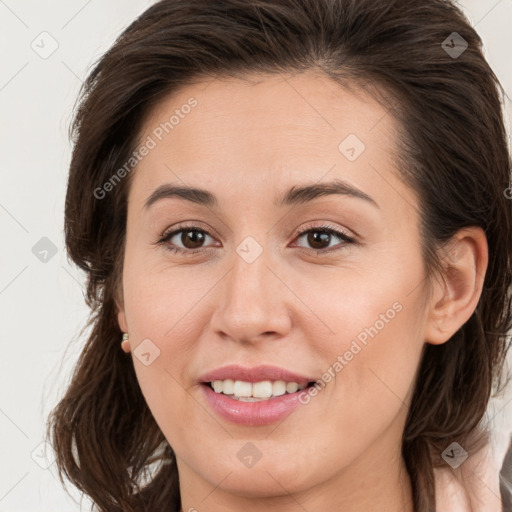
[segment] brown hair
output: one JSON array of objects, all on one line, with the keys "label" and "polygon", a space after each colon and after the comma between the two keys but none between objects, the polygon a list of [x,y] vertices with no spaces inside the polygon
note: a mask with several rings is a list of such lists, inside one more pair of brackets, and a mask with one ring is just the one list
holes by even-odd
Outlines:
[{"label": "brown hair", "polygon": [[[482,54],[480,38],[457,7],[445,0],[386,0],[163,0],[150,7],[128,27],[96,65],[85,82],[73,126],[74,143],[65,207],[65,232],[68,254],[87,275],[87,304],[91,309],[90,332],[66,393],[48,419],[48,437],[57,454],[58,471],[92,499],[100,511],[180,510],[178,474],[173,452],[156,423],[139,388],[132,362],[120,349],[121,334],[116,315],[123,258],[128,193],[132,172],[100,200],[95,193],[127,161],[136,146],[145,115],[164,97],[197,77],[244,76],[257,72],[274,73],[318,69],[344,86],[355,85],[379,92],[379,100],[392,109],[401,129],[399,175],[419,194],[422,225],[422,245],[429,278],[444,268],[440,249],[461,227],[480,226],[487,234],[489,261],[482,294],[474,314],[445,345],[425,345],[402,443],[402,453],[411,478],[416,512],[432,512],[435,501],[433,468],[440,463],[439,455],[454,440],[465,446],[479,429],[493,389],[499,390],[506,347],[506,335],[512,324],[510,288],[512,280],[512,203],[503,193],[510,185],[510,160],[500,102],[501,86]],[[467,42],[468,48],[456,58],[442,47],[442,42],[455,32]]]}]

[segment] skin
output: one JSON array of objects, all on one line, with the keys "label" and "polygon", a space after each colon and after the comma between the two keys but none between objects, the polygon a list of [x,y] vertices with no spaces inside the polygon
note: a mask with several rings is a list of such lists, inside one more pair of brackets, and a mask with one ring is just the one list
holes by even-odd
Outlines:
[{"label": "skin", "polygon": [[[397,127],[392,116],[371,95],[349,92],[319,73],[311,71],[300,74],[261,76],[250,82],[232,78],[197,81],[166,97],[148,116],[141,134],[141,141],[193,96],[199,104],[138,164],[129,193],[126,246],[118,321],[122,330],[129,333],[133,362],[141,389],[158,424],[177,455],[183,511],[299,511],[342,510],[346,512],[377,510],[412,512],[411,482],[400,454],[401,438],[424,343],[443,344],[470,317],[478,302],[487,263],[487,245],[483,231],[468,227],[455,235],[451,258],[445,258],[447,271],[428,288],[420,246],[418,202],[415,192],[400,181],[393,159]],[[197,381],[202,374],[230,363],[251,366],[267,363],[321,378],[364,328],[371,326],[397,302],[403,307],[308,404],[298,407],[280,423],[258,427],[236,425],[218,417],[205,400]],[[292,186],[324,182],[341,178],[373,198],[378,205],[347,195],[327,195],[303,204],[276,208],[273,201]],[[178,256],[156,241],[184,221],[208,232],[203,243],[204,253]],[[144,203],[157,187],[166,183],[202,187],[219,197],[216,209],[177,198],[164,198],[145,210]],[[352,245],[332,235],[318,251],[299,230],[320,228],[325,222],[357,239]],[[349,161],[337,148],[348,134],[355,134],[367,147],[355,161]],[[264,250],[254,262],[248,264],[235,250],[247,236],[253,237]],[[147,338],[161,351],[158,357],[147,367],[133,354],[138,345]],[[236,453],[251,441],[263,455],[251,469],[242,464]],[[167,243],[190,250],[198,246],[180,234]]]}]

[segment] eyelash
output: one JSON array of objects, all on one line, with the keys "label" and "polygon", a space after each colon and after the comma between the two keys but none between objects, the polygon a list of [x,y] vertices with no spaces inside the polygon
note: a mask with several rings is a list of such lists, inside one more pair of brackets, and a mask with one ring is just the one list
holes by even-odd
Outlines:
[{"label": "eyelash", "polygon": [[[312,232],[320,232],[329,234],[340,238],[343,242],[338,248],[322,249],[310,249],[299,246],[299,251],[306,253],[317,252],[315,253],[326,254],[339,251],[343,249],[348,245],[357,243],[354,238],[328,224],[312,227],[310,226],[296,234],[295,238],[299,238],[305,234]],[[182,225],[168,233],[163,233],[157,243],[157,245],[163,245],[168,250],[173,253],[185,255],[191,255],[207,251],[209,248],[189,249],[182,249],[168,244],[169,240],[176,235],[185,231],[190,231],[199,232],[211,236],[206,230],[201,229],[196,225],[188,226]]]}]

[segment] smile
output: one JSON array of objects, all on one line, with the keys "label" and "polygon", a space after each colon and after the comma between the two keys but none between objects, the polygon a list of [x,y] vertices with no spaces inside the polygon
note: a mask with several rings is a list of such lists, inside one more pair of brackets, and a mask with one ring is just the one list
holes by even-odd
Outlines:
[{"label": "smile", "polygon": [[218,368],[203,375],[198,379],[206,404],[217,416],[231,423],[250,426],[266,425],[281,421],[300,405],[299,394],[306,393],[304,389],[314,384],[317,380],[310,372],[302,374],[285,368],[272,365],[261,365],[250,367],[233,364]]},{"label": "smile", "polygon": [[212,390],[216,393],[225,395],[232,399],[247,402],[252,402],[269,400],[273,398],[287,394],[292,394],[305,388],[306,384],[299,384],[296,382],[286,382],[282,380],[271,381],[265,380],[253,383],[239,380],[225,379],[227,380],[215,380],[209,383]]}]

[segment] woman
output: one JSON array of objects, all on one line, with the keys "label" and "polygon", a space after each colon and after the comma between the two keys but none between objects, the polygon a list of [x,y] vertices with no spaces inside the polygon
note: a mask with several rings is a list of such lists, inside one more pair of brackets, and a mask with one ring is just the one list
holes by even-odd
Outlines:
[{"label": "woman", "polygon": [[424,512],[476,508],[499,511],[499,495],[473,498],[476,484],[456,495],[450,491],[453,479],[484,458],[487,434],[483,418],[491,393],[499,388],[511,319],[511,238],[510,163],[497,80],[481,53],[481,40],[458,9],[448,1],[366,0],[208,1],[164,0],[151,7],[127,29],[95,67],[86,81],[74,126],[75,141],[66,200],[66,243],[72,260],[87,273],[92,328],[68,390],[48,421],[59,469],[103,511],[374,510]]}]

